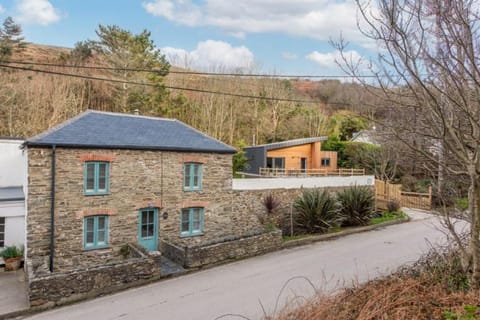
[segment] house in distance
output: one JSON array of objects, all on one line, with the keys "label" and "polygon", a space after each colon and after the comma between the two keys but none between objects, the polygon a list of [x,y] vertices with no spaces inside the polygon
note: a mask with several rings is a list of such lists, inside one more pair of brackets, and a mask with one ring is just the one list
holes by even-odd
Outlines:
[{"label": "house in distance", "polygon": [[254,146],[244,148],[245,155],[248,161],[244,173],[259,175],[287,175],[312,172],[328,172],[337,169],[337,152],[333,151],[321,151],[321,143],[327,140],[327,137],[314,137],[312,138],[304,138]]}]

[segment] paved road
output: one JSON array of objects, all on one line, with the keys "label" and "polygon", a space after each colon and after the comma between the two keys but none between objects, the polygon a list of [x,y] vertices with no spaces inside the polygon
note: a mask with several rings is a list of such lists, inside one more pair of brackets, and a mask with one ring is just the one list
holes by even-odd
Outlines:
[{"label": "paved road", "polygon": [[[317,289],[331,290],[349,284],[353,281],[364,281],[382,274],[387,274],[402,264],[413,262],[430,247],[425,239],[434,244],[444,241],[444,234],[438,230],[438,221],[433,217],[419,213],[412,222],[388,227],[374,231],[347,236],[339,239],[281,251],[218,267],[123,292],[116,294],[34,315],[30,319],[64,320],[69,319],[166,319],[171,320],[182,319],[213,319],[226,314],[240,314],[251,319],[259,319],[263,314],[261,305],[269,312],[273,311],[278,296],[283,286],[287,283],[285,289],[278,300],[280,305],[295,296],[309,296],[313,294],[313,289],[305,279],[293,277],[305,277],[314,284]],[[239,317],[226,316],[221,319],[239,319]]]}]

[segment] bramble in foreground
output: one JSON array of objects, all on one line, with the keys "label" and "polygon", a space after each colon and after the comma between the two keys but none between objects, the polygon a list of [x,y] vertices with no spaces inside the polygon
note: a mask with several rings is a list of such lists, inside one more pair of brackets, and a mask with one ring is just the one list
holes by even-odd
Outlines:
[{"label": "bramble in foreground", "polygon": [[463,271],[458,251],[454,249],[448,248],[437,251],[432,251],[426,255],[413,266],[404,268],[390,276],[346,289],[335,295],[331,296],[322,295],[316,296],[304,305],[295,309],[286,309],[275,320],[340,320],[407,319],[440,319],[451,320],[456,319],[471,320],[480,319],[480,290],[471,286],[467,276]]}]

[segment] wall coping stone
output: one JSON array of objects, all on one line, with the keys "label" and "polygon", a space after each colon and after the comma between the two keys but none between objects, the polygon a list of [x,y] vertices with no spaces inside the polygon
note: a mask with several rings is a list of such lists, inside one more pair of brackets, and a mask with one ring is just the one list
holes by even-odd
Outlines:
[{"label": "wall coping stone", "polygon": [[232,191],[250,191],[259,190],[282,189],[322,188],[326,188],[347,187],[355,185],[362,186],[369,186],[374,187],[374,182],[375,180],[373,175],[365,175],[361,176],[334,176],[312,177],[278,177],[264,178],[232,179]]},{"label": "wall coping stone", "polygon": [[350,227],[345,229],[338,232],[323,234],[307,236],[308,237],[287,241],[282,243],[281,249],[283,249],[306,245],[316,242],[331,240],[341,237],[362,232],[366,232],[380,228],[403,223],[409,222],[411,218],[407,217],[406,218],[402,218],[377,224],[357,227]]}]

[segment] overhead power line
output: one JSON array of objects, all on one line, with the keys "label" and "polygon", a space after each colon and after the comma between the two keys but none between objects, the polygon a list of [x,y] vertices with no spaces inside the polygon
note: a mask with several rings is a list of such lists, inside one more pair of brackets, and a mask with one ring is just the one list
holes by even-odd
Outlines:
[{"label": "overhead power line", "polygon": [[[350,105],[347,103],[327,103],[320,101],[296,99],[283,98],[271,97],[267,97],[234,93],[211,90],[193,88],[173,86],[162,85],[162,87],[173,90],[177,90],[212,94],[236,97],[272,101],[290,102],[299,103],[318,104],[343,105]],[[152,87],[158,87],[158,85],[140,82],[128,81],[117,79],[111,79],[92,76],[69,73],[47,70],[36,69],[27,67],[14,66],[0,63],[0,67],[17,70],[48,74],[71,77],[83,79],[116,83],[138,85]]]},{"label": "overhead power line", "polygon": [[[331,79],[335,78],[342,79],[349,79],[354,77],[347,75],[307,75],[279,74],[267,74],[263,73],[259,74],[251,73],[231,73],[211,72],[189,71],[183,71],[171,70],[167,71],[159,69],[131,68],[108,67],[100,66],[73,65],[69,64],[47,63],[41,62],[14,60],[8,60],[3,63],[14,64],[60,67],[67,68],[90,69],[96,70],[119,71],[141,72],[158,73],[161,75],[174,74],[197,75],[212,76],[244,77],[273,78],[294,78],[298,79],[307,78],[312,78]],[[376,78],[376,75],[359,75],[354,78]]]}]

